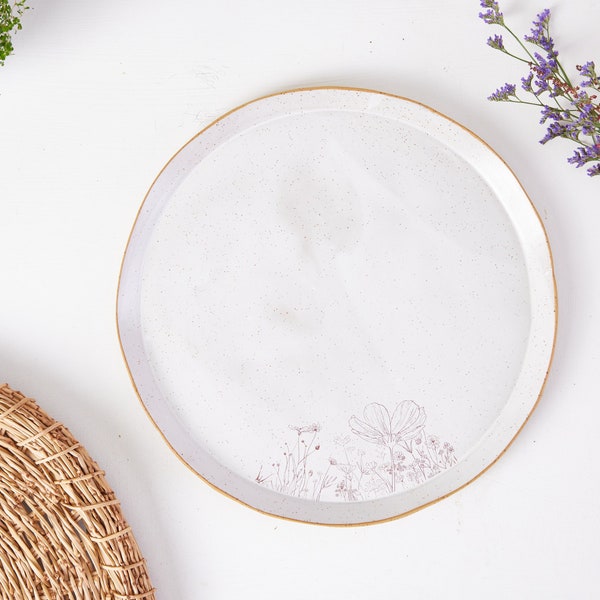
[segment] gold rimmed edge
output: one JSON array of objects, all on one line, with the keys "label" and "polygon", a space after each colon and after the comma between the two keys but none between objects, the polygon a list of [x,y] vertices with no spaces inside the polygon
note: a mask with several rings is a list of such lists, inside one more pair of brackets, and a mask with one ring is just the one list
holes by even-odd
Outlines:
[{"label": "gold rimmed edge", "polygon": [[[193,136],[175,152],[158,173],[149,187],[137,212],[123,252],[117,285],[116,304],[116,323],[117,335],[121,352],[132,386],[145,413],[168,447],[185,466],[211,488],[226,497],[261,514],[291,522],[335,528],[358,527],[381,524],[401,519],[433,505],[452,496],[468,486],[487,472],[507,451],[521,432],[538,406],[545,389],[555,354],[558,326],[558,292],[552,251],[546,229],[540,215],[521,182],[509,165],[488,143],[471,130],[452,118],[422,102],[404,96],[367,88],[344,86],[315,86],[295,88],[264,95],[244,103],[228,111],[213,121]],[[420,106],[452,123],[473,137],[495,155],[512,175],[527,199],[539,223],[545,239],[550,263],[554,295],[554,327],[551,351],[543,381],[538,395],[531,409],[518,429],[501,452],[484,468],[472,478],[455,489],[426,503],[402,513],[381,519],[348,523],[330,523],[315,521],[309,521],[269,512],[254,506],[240,499],[212,483],[187,462],[172,445],[154,419],[145,404],[134,380],[123,346],[119,324],[119,294],[125,259],[142,210],[151,191],[164,172],[180,152],[201,135],[224,119],[248,106],[267,99],[302,92],[320,91],[337,90],[370,93],[405,101]]]}]

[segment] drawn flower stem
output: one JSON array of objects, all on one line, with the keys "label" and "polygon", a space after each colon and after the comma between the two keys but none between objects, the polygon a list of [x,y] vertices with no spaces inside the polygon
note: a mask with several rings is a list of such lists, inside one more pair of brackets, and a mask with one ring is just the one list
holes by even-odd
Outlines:
[{"label": "drawn flower stem", "polygon": [[396,488],[395,481],[395,466],[394,451],[394,447],[391,443],[388,448],[390,454],[391,468],[390,466],[391,472],[391,482],[389,488],[392,494],[394,493]]},{"label": "drawn flower stem", "polygon": [[374,468],[372,472],[380,479],[388,490],[390,490],[390,486],[389,481],[383,478],[376,468]]},{"label": "drawn flower stem", "polygon": [[330,466],[329,464],[325,472],[321,478],[318,489],[315,495],[315,500],[319,501],[323,490],[327,485],[328,479],[328,475],[331,464]]},{"label": "drawn flower stem", "polygon": [[428,455],[430,464],[431,464],[433,473],[435,473],[435,468],[441,470],[444,468],[439,456],[436,451],[436,446],[431,445],[427,441],[427,437],[425,430],[423,430],[422,436],[423,442],[427,450]]}]

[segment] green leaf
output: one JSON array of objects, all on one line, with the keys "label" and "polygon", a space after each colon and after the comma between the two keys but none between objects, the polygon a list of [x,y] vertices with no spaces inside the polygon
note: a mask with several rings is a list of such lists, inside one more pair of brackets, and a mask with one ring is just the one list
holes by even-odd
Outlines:
[{"label": "green leaf", "polygon": [[26,9],[30,8],[26,5],[26,0],[18,0],[11,2],[8,0],[0,0],[0,66],[4,64],[5,59],[14,51],[14,46],[12,40],[12,35],[23,28],[20,19]]}]

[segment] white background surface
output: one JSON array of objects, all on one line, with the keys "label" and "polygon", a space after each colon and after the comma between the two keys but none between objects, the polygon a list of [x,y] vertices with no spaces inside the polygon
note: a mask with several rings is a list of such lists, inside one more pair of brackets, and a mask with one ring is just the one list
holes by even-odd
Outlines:
[{"label": "white background surface", "polygon": [[[486,102],[485,97],[497,87],[522,75],[519,66],[484,45],[493,30],[478,19],[478,2],[430,0],[370,0],[174,2],[88,2],[36,0],[16,40],[16,52],[0,70],[0,378],[36,399],[53,417],[64,422],[104,468],[145,555],[160,599],[190,599],[419,598],[595,598],[600,580],[596,563],[600,548],[598,451],[599,276],[595,260],[600,244],[600,178],[590,179],[564,162],[572,147],[560,140],[542,148],[536,141],[544,134],[534,110]],[[542,402],[502,460],[470,486],[443,501],[406,518],[384,524],[358,528],[325,528],[283,521],[254,512],[210,489],[170,452],[138,403],[121,357],[115,326],[115,296],[121,257],[138,208],[155,175],[182,144],[220,114],[255,97],[295,86],[343,85],[378,89],[422,101],[469,127],[491,144],[513,168],[540,212],[553,246],[560,303],[559,331],[554,364]],[[600,57],[600,5],[592,0],[557,0],[552,4],[555,39],[567,67]],[[541,5],[529,0],[504,2],[504,14],[517,30],[524,33]]]}]

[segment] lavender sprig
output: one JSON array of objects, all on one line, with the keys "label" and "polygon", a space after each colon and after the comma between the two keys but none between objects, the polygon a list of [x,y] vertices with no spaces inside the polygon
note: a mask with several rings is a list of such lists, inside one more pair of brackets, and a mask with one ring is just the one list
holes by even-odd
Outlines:
[{"label": "lavender sprig", "polygon": [[497,0],[480,0],[480,5],[485,11],[478,14],[485,23],[503,28],[516,44],[516,51],[508,50],[502,36],[497,34],[486,40],[489,46],[528,65],[528,74],[520,79],[520,89],[527,95],[523,97],[518,94],[516,85],[508,83],[498,89],[488,97],[488,100],[533,105],[541,109],[540,123],[546,125],[546,133],[539,143],[544,144],[559,137],[575,142],[578,146],[573,155],[566,160],[577,167],[585,166],[589,176],[600,175],[600,104],[597,97],[600,92],[600,82],[593,60],[576,67],[581,81],[574,86],[559,59],[559,55],[550,33],[550,9],[545,9],[537,15],[528,34],[524,35],[522,41],[506,24]]}]

